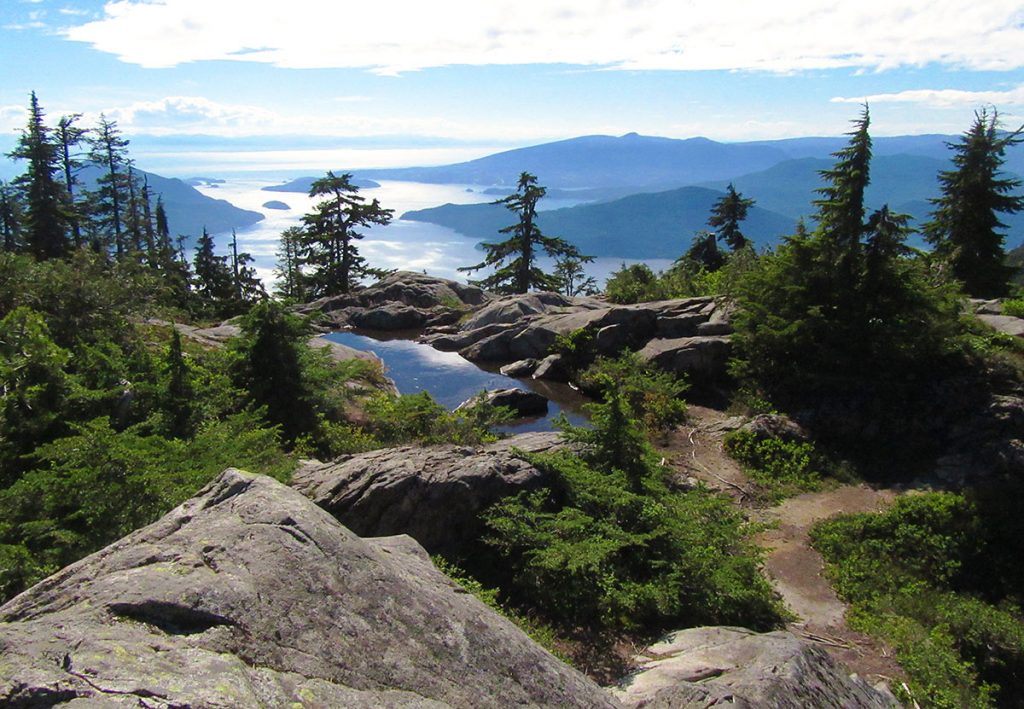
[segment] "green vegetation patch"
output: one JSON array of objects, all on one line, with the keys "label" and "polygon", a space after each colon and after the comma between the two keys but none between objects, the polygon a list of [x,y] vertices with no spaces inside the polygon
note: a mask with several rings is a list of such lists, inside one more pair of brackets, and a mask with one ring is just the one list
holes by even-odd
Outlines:
[{"label": "green vegetation patch", "polygon": [[828,563],[828,571],[839,594],[852,604],[849,619],[852,626],[883,638],[895,648],[901,665],[908,672],[911,698],[928,707],[1024,707],[1024,620],[1020,608],[1020,536],[1022,524],[1006,495],[1020,495],[1020,482],[991,488],[976,494],[931,493],[902,496],[887,512],[850,515],[821,522],[811,530],[812,541]]}]

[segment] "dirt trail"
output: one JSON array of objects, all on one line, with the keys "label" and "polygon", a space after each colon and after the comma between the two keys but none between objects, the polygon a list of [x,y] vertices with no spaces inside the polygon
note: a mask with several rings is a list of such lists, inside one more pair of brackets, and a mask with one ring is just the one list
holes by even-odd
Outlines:
[{"label": "dirt trail", "polygon": [[903,675],[889,650],[871,638],[848,628],[844,618],[847,607],[837,596],[824,576],[822,558],[810,545],[809,530],[816,522],[843,513],[875,511],[883,508],[897,496],[893,490],[874,489],[866,485],[845,485],[826,491],[802,494],[769,508],[755,508],[748,480],[738,465],[722,449],[722,438],[743,422],[714,409],[690,405],[690,423],[671,434],[663,449],[668,460],[681,475],[698,479],[730,496],[748,510],[751,519],[771,523],[772,527],[759,535],[757,540],[766,550],[765,573],[788,607],[798,618],[787,625],[791,631],[821,645],[856,672],[872,681],[883,679],[890,681]]}]

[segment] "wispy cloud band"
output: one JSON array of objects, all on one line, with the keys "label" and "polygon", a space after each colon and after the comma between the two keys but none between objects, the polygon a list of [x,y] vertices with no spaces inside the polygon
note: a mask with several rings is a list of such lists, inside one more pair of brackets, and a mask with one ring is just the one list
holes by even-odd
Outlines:
[{"label": "wispy cloud band", "polygon": [[430,2],[379,0],[373,3],[351,3],[332,0],[292,0],[288,3],[253,3],[249,0],[114,0],[105,5],[103,18],[65,29],[66,36],[144,67],[165,67],[206,60],[262,62],[289,68],[360,68],[390,74],[448,65],[501,65],[553,63],[637,70],[760,70],[778,72],[848,67],[878,70],[935,64],[979,70],[1009,70],[1024,66],[1024,9],[1017,0],[864,0],[856,1],[790,0],[783,4],[751,0],[692,0],[684,4],[674,0],[434,0]]}]

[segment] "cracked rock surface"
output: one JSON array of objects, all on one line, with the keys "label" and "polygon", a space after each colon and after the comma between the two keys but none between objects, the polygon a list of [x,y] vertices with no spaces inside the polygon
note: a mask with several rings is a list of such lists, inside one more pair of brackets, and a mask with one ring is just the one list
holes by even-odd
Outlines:
[{"label": "cracked rock surface", "polygon": [[72,565],[0,607],[0,705],[7,707],[100,706],[167,707],[331,706],[342,707],[599,707],[616,705],[596,684],[558,661],[435,569],[421,547],[408,537],[360,539],[297,492],[273,480],[229,469],[193,498],[153,524]]}]

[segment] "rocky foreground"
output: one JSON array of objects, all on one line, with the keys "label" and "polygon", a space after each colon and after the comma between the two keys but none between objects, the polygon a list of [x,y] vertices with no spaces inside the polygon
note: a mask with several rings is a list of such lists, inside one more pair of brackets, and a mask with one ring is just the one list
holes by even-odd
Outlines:
[{"label": "rocky foreground", "polygon": [[804,707],[890,706],[888,699],[847,674],[828,657],[784,633],[758,635],[741,630],[705,629],[702,635],[673,636],[642,659],[645,668],[612,694],[557,660],[434,568],[421,546],[407,536],[367,539],[358,537],[299,493],[270,479],[229,469],[192,499],[159,520],[56,574],[0,607],[0,705],[14,707],[284,707],[617,707],[799,706]]}]

